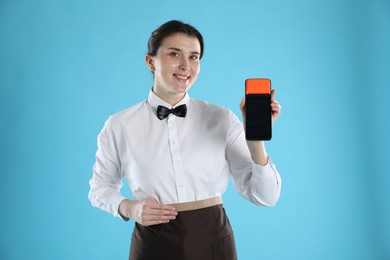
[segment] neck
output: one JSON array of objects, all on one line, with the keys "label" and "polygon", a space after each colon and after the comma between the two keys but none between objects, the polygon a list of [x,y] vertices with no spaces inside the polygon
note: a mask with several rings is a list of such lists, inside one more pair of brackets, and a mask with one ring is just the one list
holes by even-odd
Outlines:
[{"label": "neck", "polygon": [[152,90],[158,97],[172,106],[173,106],[179,102],[185,97],[185,92],[183,95],[182,93],[178,94],[169,94],[160,92],[155,90],[155,88],[152,88]]}]

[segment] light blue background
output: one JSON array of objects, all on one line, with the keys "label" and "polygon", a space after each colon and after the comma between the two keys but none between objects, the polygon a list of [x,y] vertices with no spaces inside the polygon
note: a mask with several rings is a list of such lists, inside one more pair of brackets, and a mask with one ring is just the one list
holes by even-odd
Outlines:
[{"label": "light blue background", "polygon": [[[390,259],[390,149],[389,97],[390,51],[390,1],[381,0],[275,1],[101,1],[13,1],[1,0],[0,5],[0,125],[0,190],[1,206],[0,259],[127,259],[133,222],[127,223],[91,206],[87,196],[96,147],[96,137],[109,115],[145,99],[152,84],[152,77],[144,63],[147,38],[156,27],[170,19],[181,19],[196,26],[205,36],[205,52],[199,79],[190,91],[192,97],[209,101],[229,108],[239,115],[238,105],[243,94],[244,79],[251,77],[270,77],[277,92],[277,98],[283,106],[282,114],[274,126],[273,140],[266,145],[283,178],[283,189],[280,201],[274,208],[258,208],[236,194],[231,184],[224,196],[225,206],[235,231],[239,259]],[[128,196],[130,191],[126,187],[123,192]]]}]

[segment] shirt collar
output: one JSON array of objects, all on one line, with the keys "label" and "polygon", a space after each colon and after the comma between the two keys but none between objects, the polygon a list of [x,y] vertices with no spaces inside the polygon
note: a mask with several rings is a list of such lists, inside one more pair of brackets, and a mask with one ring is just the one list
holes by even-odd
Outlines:
[{"label": "shirt collar", "polygon": [[160,98],[151,90],[150,90],[147,101],[154,109],[158,109],[157,108],[159,105],[164,106],[168,108],[175,108],[178,106],[185,104],[187,105],[190,99],[188,93],[186,93],[183,99],[173,106],[166,102]]}]

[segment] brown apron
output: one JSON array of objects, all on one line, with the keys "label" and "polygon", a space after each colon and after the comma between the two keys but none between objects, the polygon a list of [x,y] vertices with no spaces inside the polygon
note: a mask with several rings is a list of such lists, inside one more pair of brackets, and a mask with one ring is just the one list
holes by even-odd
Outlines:
[{"label": "brown apron", "polygon": [[164,224],[148,226],[146,227],[136,223],[133,232],[131,243],[129,259],[132,260],[233,260],[237,259],[235,243],[232,229],[222,204],[195,210],[178,212],[176,219]]}]

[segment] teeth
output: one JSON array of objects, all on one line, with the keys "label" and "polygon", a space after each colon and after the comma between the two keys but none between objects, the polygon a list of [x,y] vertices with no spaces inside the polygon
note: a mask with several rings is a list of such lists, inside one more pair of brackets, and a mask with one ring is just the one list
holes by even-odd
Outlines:
[{"label": "teeth", "polygon": [[186,80],[188,77],[186,76],[176,75],[174,76],[180,79]]}]

